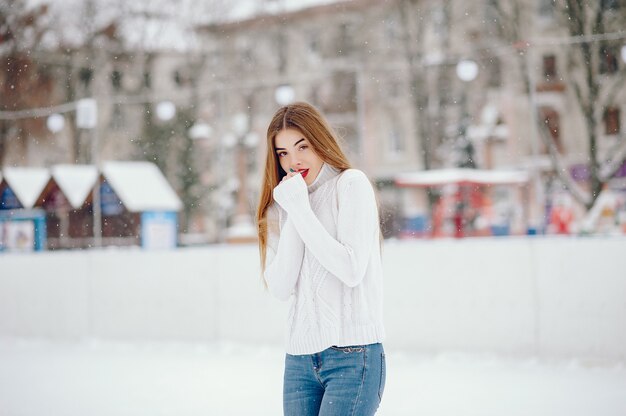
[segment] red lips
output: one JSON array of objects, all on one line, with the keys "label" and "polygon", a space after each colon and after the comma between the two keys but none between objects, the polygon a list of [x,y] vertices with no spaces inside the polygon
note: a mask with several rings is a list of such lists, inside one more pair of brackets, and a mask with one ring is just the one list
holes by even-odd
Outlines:
[{"label": "red lips", "polygon": [[303,169],[298,171],[302,176],[304,179],[308,175],[309,169]]}]

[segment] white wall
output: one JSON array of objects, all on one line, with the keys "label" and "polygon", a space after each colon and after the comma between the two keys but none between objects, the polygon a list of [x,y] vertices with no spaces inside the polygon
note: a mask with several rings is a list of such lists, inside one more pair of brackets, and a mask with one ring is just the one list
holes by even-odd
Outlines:
[{"label": "white wall", "polygon": [[[446,240],[386,243],[384,249],[385,285],[385,319],[388,335],[387,344],[402,348],[425,350],[455,350],[526,354],[626,359],[626,239],[510,238],[500,239]],[[256,246],[215,246],[211,247],[149,252],[133,249],[0,255],[0,337],[31,337],[73,340],[92,338],[129,341],[144,340],[199,342],[222,340],[243,342],[282,343],[287,304],[271,298],[261,284]]]}]

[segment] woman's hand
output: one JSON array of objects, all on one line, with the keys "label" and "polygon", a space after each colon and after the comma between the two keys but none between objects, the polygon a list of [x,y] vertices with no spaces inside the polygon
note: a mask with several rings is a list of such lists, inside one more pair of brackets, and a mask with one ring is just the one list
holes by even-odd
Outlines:
[{"label": "woman's hand", "polygon": [[274,188],[273,193],[274,200],[286,211],[289,213],[290,209],[295,208],[295,205],[309,204],[307,186],[302,175],[298,172],[287,172],[278,185]]},{"label": "woman's hand", "polygon": [[281,184],[287,180],[299,174],[299,172],[287,172],[287,173],[282,179],[280,183]]}]

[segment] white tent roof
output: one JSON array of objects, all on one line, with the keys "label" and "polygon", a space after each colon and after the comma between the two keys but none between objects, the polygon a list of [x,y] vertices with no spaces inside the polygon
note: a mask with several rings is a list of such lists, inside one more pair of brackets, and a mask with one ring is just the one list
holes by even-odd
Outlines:
[{"label": "white tent roof", "polygon": [[50,174],[47,168],[21,167],[9,167],[4,169],[3,174],[5,180],[13,191],[24,208],[29,209],[33,207],[39,197],[50,179]]},{"label": "white tent roof", "polygon": [[182,203],[162,173],[155,164],[148,162],[105,162],[102,167],[102,172],[105,178],[129,212],[154,211],[179,211],[182,207]]},{"label": "white tent roof", "polygon": [[296,11],[321,5],[345,3],[347,0],[287,0],[269,1],[261,2],[257,0],[239,0],[234,2],[231,9],[228,14],[223,20],[234,21],[249,19],[261,15],[277,15]]},{"label": "white tent roof", "polygon": [[74,209],[80,208],[84,203],[95,184],[98,177],[98,172],[96,167],[91,165],[56,165],[51,168],[52,177],[68,200],[71,205]]},{"label": "white tent roof", "polygon": [[529,181],[528,173],[524,171],[506,170],[490,170],[468,169],[458,168],[460,169],[445,169],[403,173],[395,176],[395,185],[402,187],[417,187],[436,186],[450,184],[482,184],[486,185],[490,184],[494,185],[503,184],[523,184]]}]

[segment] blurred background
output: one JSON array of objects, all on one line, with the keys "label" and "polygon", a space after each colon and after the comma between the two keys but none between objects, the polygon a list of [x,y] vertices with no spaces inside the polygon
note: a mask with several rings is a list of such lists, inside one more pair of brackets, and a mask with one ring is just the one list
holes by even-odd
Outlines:
[{"label": "blurred background", "polygon": [[[150,230],[169,221],[179,223],[170,236],[170,245],[193,245],[254,238],[250,217],[254,211],[264,162],[265,128],[277,107],[301,99],[319,106],[337,130],[354,165],[366,171],[379,190],[384,235],[388,238],[415,238],[534,234],[626,233],[625,193],[624,78],[626,71],[625,8],[618,0],[571,6],[568,2],[547,0],[485,1],[222,1],[186,2],[58,1],[14,0],[2,3],[0,128],[1,208],[45,219],[48,234],[40,246],[53,249],[102,245],[141,245],[147,237],[140,230],[145,222]],[[157,166],[177,196],[159,187],[143,190],[153,203],[133,207],[113,178],[130,167],[105,168],[107,161],[147,161]],[[4,231],[1,248],[10,249],[17,244],[15,234],[35,235],[22,224],[22,232]],[[85,165],[97,168],[77,186],[75,177],[85,176]],[[167,218],[145,218],[145,212],[168,212]]]},{"label": "blurred background", "polygon": [[[280,414],[281,345],[286,306],[269,298],[260,282],[254,215],[264,166],[266,125],[279,106],[304,99],[326,114],[353,165],[366,172],[377,190],[385,245],[386,315],[390,351],[397,351],[398,373],[390,372],[389,402],[383,414],[510,414],[532,402],[536,407],[518,414],[625,414],[626,361],[626,136],[624,132],[626,100],[626,4],[621,0],[578,2],[566,0],[178,0],[0,0],[0,371],[0,415],[42,414],[49,407],[69,414]],[[209,373],[263,383],[266,390],[230,388],[206,400],[201,387],[214,391],[230,384],[215,383]],[[94,406],[131,371],[138,376],[126,389],[144,386],[139,398],[111,390],[120,407]],[[174,396],[152,366],[178,374],[170,381],[190,388]],[[35,388],[42,405],[31,405],[25,393]],[[274,400],[264,413],[256,407],[266,394]],[[154,357],[136,367],[128,366],[147,351]],[[68,408],[68,390],[84,398]],[[237,402],[237,390],[261,396]],[[253,370],[232,369],[239,356]],[[272,365],[267,368],[254,367],[257,354]],[[193,396],[188,408],[177,407],[188,391]],[[255,379],[268,370],[275,377],[268,383]],[[539,392],[545,386],[557,386],[555,396]],[[259,353],[253,345],[267,345],[271,352]],[[471,354],[444,358],[450,351]],[[536,359],[559,361],[557,368]],[[55,377],[68,373],[54,390]]]}]

